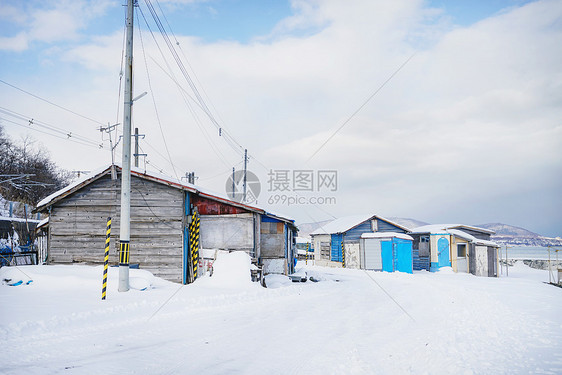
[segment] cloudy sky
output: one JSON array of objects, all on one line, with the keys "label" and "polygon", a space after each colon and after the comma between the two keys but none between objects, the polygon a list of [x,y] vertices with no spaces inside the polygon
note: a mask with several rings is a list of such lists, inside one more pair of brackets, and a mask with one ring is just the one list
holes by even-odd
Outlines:
[{"label": "cloudy sky", "polygon": [[[147,156],[140,166],[175,177],[195,170],[198,185],[223,193],[233,167],[242,168],[242,148],[250,152],[249,168],[262,182],[257,204],[307,222],[360,213],[413,218],[431,223],[450,222],[472,224],[503,222],[551,236],[562,236],[562,2],[505,0],[481,1],[387,1],[295,0],[291,1],[185,0],[140,0],[135,19],[135,94],[149,93],[134,104],[133,123],[146,137],[139,142]],[[30,134],[64,169],[87,171],[111,162],[109,136],[99,131],[99,126],[123,122],[119,88],[124,29],[123,0],[1,0],[0,9],[0,123],[15,141]],[[318,185],[318,171],[337,171],[337,190]],[[178,66],[151,13],[152,5],[187,76]],[[187,77],[193,82],[214,120],[201,109]],[[299,171],[313,171],[312,192],[297,189],[310,187]],[[297,197],[301,204],[286,204]],[[115,158],[121,159],[120,144]]]}]

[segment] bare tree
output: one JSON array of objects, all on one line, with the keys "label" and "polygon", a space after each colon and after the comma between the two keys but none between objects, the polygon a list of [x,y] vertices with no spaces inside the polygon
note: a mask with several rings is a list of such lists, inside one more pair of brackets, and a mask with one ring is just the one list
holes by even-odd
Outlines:
[{"label": "bare tree", "polygon": [[35,141],[29,137],[23,138],[20,144],[14,144],[5,134],[2,126],[0,124],[0,194],[8,200],[19,201],[35,205],[39,200],[66,185],[70,180],[70,173],[61,169],[51,160],[46,150],[39,147],[35,147]]}]

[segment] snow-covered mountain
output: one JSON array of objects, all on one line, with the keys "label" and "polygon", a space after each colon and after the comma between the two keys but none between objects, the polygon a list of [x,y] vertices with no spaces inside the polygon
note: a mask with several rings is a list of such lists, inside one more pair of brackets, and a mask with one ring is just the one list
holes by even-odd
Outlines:
[{"label": "snow-covered mountain", "polygon": [[299,233],[298,234],[299,237],[307,237],[311,234],[310,233],[319,228],[332,221],[333,220],[326,220],[324,221],[298,224]]},{"label": "snow-covered mountain", "polygon": [[387,219],[406,227],[407,228],[413,229],[421,226],[428,225],[429,223],[415,219],[409,218],[392,217],[388,217]]},{"label": "snow-covered mountain", "polygon": [[474,226],[492,230],[497,234],[491,236],[492,240],[500,244],[505,244],[521,246],[539,246],[543,247],[550,246],[562,246],[562,238],[558,237],[555,238],[542,236],[523,228],[501,223],[490,223],[486,224],[479,224]]}]

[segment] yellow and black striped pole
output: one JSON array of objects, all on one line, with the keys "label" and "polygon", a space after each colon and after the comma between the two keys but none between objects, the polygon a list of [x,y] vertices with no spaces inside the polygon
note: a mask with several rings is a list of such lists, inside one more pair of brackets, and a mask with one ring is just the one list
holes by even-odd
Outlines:
[{"label": "yellow and black striped pole", "polygon": [[305,262],[306,266],[308,264],[309,250],[309,244],[307,241],[306,246],[306,257]]},{"label": "yellow and black striped pole", "polygon": [[105,248],[104,265],[103,273],[102,290],[102,300],[106,300],[107,278],[109,258],[110,235],[111,229],[111,217],[107,217],[106,234]]},{"label": "yellow and black striped pole", "polygon": [[194,211],[192,217],[190,228],[190,251],[192,263],[193,276],[193,280],[197,279],[198,273],[199,251],[199,236],[200,220],[198,215],[196,211]]},{"label": "yellow and black striped pole", "polygon": [[345,260],[345,251],[343,239],[341,243],[342,253],[342,267],[344,268],[346,267]]}]

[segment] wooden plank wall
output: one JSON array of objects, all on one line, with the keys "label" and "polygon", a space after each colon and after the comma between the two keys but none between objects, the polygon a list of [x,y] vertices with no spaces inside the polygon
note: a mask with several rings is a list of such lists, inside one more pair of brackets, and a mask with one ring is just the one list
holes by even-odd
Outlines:
[{"label": "wooden plank wall", "polygon": [[[110,265],[118,264],[118,247],[120,220],[120,179],[112,181],[109,174],[92,183],[54,205],[51,212],[49,225],[50,237],[48,263],[64,263],[83,262],[91,264],[103,264],[106,220],[108,216],[112,217]],[[138,263],[141,269],[146,269],[155,275],[171,281],[181,282],[182,254],[184,215],[184,194],[181,190],[133,176],[131,183],[131,241],[130,264]]]}]

